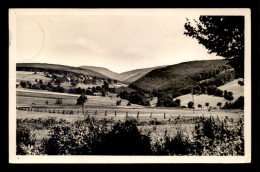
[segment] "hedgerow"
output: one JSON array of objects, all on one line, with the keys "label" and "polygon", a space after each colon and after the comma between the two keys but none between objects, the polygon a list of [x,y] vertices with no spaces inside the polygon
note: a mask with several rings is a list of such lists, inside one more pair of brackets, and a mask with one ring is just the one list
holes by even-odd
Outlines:
[{"label": "hedgerow", "polygon": [[[231,118],[226,117],[224,120],[217,118],[196,117],[186,121],[195,126],[190,135],[186,130],[177,127],[173,129],[176,135],[172,136],[166,130],[163,137],[152,143],[151,138],[151,131],[143,134],[137,126],[153,125],[162,124],[162,125],[183,123],[183,119],[174,119],[170,121],[162,121],[161,123],[156,120],[152,120],[145,122],[130,117],[123,121],[115,121],[112,119],[99,119],[89,116],[85,119],[74,122],[69,122],[65,120],[58,120],[53,118],[45,119],[17,119],[17,155],[38,155],[42,154],[53,155],[213,155],[224,156],[228,155],[239,156],[244,155],[244,123],[243,118],[236,122]],[[35,131],[43,129],[47,131],[49,135],[41,139],[36,139]]]}]

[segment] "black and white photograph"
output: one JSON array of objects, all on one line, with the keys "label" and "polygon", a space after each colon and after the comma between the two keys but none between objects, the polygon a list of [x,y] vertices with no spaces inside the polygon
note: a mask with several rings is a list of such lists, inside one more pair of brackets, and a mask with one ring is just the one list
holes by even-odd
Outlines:
[{"label": "black and white photograph", "polygon": [[14,9],[9,10],[9,162],[14,163],[247,163],[251,162],[251,26],[250,9],[243,8],[223,9],[120,9]]}]

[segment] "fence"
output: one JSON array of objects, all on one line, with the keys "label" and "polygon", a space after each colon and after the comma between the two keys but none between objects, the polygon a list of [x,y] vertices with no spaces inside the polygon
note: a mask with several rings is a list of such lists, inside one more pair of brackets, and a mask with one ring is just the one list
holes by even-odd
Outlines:
[{"label": "fence", "polygon": [[[65,109],[56,109],[38,108],[30,108],[26,107],[24,108],[19,108],[18,110],[28,111],[42,113],[60,114],[72,115],[77,114],[77,115],[81,114],[86,115],[96,115],[113,116],[117,116],[119,113],[124,114],[124,112],[119,112],[116,110],[112,111],[111,109],[109,114],[108,110],[83,110]],[[151,119],[153,117],[153,113],[151,112],[152,113],[146,112],[145,111],[146,115],[148,113],[148,115]],[[166,113],[162,113],[162,117],[165,119],[167,118]],[[125,117],[128,118],[129,116],[129,114],[127,110],[125,113]],[[137,119],[138,118],[140,117],[140,113],[139,110],[136,114]],[[131,115],[131,116],[135,116],[136,115]],[[121,114],[120,116],[122,116]]]}]

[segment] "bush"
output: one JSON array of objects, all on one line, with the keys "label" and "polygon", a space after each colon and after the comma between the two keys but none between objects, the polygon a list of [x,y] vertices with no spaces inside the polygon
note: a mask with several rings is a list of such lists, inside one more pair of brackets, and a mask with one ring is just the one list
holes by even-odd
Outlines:
[{"label": "bush", "polygon": [[116,103],[116,105],[121,105],[121,100],[117,100]]},{"label": "bush", "polygon": [[[97,120],[96,118],[88,116],[85,120],[80,120],[72,123],[65,120],[57,120],[54,118],[41,119],[43,118],[33,119],[17,119],[17,155],[33,155],[37,154],[58,155],[201,155],[205,156],[210,155],[226,156],[230,155],[237,156],[244,155],[244,121],[242,117],[235,123],[232,118],[227,117],[223,120],[217,118],[213,118],[197,117],[193,118],[192,123],[196,126],[191,133],[187,133],[183,128],[181,130],[177,128],[175,136],[171,137],[167,130],[162,138],[151,141],[150,130],[144,134],[138,130],[137,126],[150,125],[162,125],[169,124],[168,120],[159,120],[155,119],[148,121],[140,121],[135,118],[129,118],[122,122],[120,121],[116,122],[112,119],[105,118]],[[43,129],[50,131],[48,136],[39,141],[35,139],[34,131]],[[178,122],[184,122],[183,119],[178,119]]]},{"label": "bush", "polygon": [[22,81],[21,80],[20,85],[24,88],[26,88],[27,84],[26,82]]},{"label": "bush", "polygon": [[188,104],[188,108],[193,108],[194,104],[194,103],[190,101]]},{"label": "bush", "polygon": [[129,119],[131,120],[127,120],[124,122],[119,122],[113,126],[113,130],[104,135],[100,135],[100,137],[98,137],[97,141],[95,141],[91,144],[92,148],[92,154],[99,155],[148,155],[152,154],[152,152],[150,142],[150,137],[146,135],[142,135],[138,130],[137,128],[137,124],[136,120]]},{"label": "bush", "polygon": [[233,97],[233,93],[231,92],[227,92],[225,89],[224,94],[224,98],[230,101],[234,99]]},{"label": "bush", "polygon": [[171,137],[165,132],[165,135],[161,141],[157,141],[154,148],[155,154],[160,155],[187,155],[191,153],[193,148],[192,144],[186,136],[184,136],[183,132],[179,131],[177,131],[177,135],[173,138],[169,138]]},{"label": "bush", "polygon": [[26,126],[22,119],[17,119],[16,134],[16,154],[19,155],[26,155],[26,151],[24,147],[28,146],[30,143],[30,130],[27,125]]},{"label": "bush", "polygon": [[93,118],[88,117],[86,120],[74,123],[74,125],[55,125],[51,131],[50,138],[45,140],[44,147],[45,153],[49,155],[85,155],[89,154],[94,155],[145,155],[152,154],[149,136],[143,135],[138,131],[137,126],[137,121],[131,119],[124,122],[117,122],[110,131],[107,124],[112,121],[106,120],[98,121]]},{"label": "bush", "polygon": [[57,100],[56,98],[56,103],[54,104],[62,104],[62,99],[58,98]]},{"label": "bush", "polygon": [[44,146],[45,153],[49,155],[79,155],[90,154],[90,152],[86,140],[87,142],[87,127],[84,127],[83,125],[75,127],[76,126],[67,125],[61,124],[63,125],[58,124],[60,125],[55,125],[52,129],[50,134],[50,138],[45,140],[43,144]]},{"label": "bush", "polygon": [[244,131],[243,121],[241,118],[236,124],[231,118],[230,120],[227,116],[222,122],[218,119],[219,118],[215,119],[213,117],[207,118],[202,117],[199,122],[195,125],[195,139],[194,146],[195,144],[194,150],[195,154],[202,155],[244,155]]},{"label": "bush", "polygon": [[233,103],[230,103],[226,102],[224,106],[223,105],[222,109],[242,109],[243,111],[244,107],[244,98],[245,97],[241,96]]}]

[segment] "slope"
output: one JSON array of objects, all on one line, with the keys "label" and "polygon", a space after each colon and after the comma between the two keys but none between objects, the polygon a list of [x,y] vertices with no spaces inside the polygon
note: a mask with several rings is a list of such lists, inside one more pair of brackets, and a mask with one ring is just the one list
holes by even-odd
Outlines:
[{"label": "slope", "polygon": [[95,76],[99,78],[108,78],[108,77],[104,75],[94,71],[87,69],[85,69],[74,67],[62,65],[53,64],[41,63],[17,63],[16,66],[16,70],[19,71],[23,70],[30,71],[32,69],[36,69],[42,71],[48,70],[65,71],[81,74],[87,75],[90,76]]},{"label": "slope", "polygon": [[[222,86],[218,87],[219,89],[233,92],[233,94],[234,100],[230,101],[227,100],[223,97],[219,97],[211,95],[203,94],[197,95],[193,95],[194,101],[194,107],[197,108],[198,108],[198,104],[202,105],[203,108],[205,108],[205,103],[208,102],[209,104],[209,106],[216,107],[218,102],[220,102],[222,103],[222,107],[226,102],[234,102],[240,96],[244,96],[244,86],[240,86],[238,83],[239,80],[242,80],[240,79],[236,79]],[[175,101],[176,99],[180,99],[181,101],[181,105],[187,107],[188,104],[191,100],[192,102],[192,95],[190,94],[186,94],[173,99]]]},{"label": "slope", "polygon": [[[225,70],[230,69],[230,66],[228,65],[226,60],[205,60],[203,61],[194,61],[186,62],[157,69],[153,70],[134,82],[129,85],[130,88],[138,89],[146,91],[152,91],[154,90],[167,92],[168,91],[175,92],[181,89],[189,88],[198,86],[198,81],[209,78]],[[201,75],[201,73],[206,74],[208,75]]]},{"label": "slope", "polygon": [[117,79],[118,81],[118,76],[119,74],[110,70],[106,68],[101,67],[89,66],[79,66],[79,68],[90,70],[97,72],[101,74],[110,78]]},{"label": "slope", "polygon": [[142,77],[146,74],[152,71],[152,70],[164,67],[166,66],[159,66],[155,67],[147,68],[137,69],[125,72],[119,74],[118,78],[120,79],[118,80],[124,81],[126,83],[131,83],[137,80]]}]

